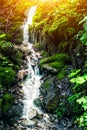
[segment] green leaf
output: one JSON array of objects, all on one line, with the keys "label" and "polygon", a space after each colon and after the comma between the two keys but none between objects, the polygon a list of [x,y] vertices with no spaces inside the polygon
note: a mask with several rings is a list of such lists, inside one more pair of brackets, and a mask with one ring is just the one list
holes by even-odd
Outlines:
[{"label": "green leaf", "polygon": [[83,45],[87,45],[87,32],[85,32],[80,39]]},{"label": "green leaf", "polygon": [[1,34],[0,36],[0,40],[3,39],[7,38],[6,37],[6,34]]},{"label": "green leaf", "polygon": [[70,78],[75,76],[79,73],[81,69],[76,69],[78,70],[72,70],[70,74],[67,76]]}]

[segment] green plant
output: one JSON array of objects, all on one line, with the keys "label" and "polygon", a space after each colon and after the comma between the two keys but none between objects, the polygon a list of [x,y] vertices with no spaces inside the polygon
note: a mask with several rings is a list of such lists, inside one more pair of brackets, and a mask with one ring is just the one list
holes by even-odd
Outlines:
[{"label": "green plant", "polygon": [[6,34],[5,33],[3,34],[0,35],[0,40],[6,39]]},{"label": "green plant", "polygon": [[77,69],[75,70],[71,70],[71,73],[67,76],[70,78],[71,78],[77,75],[78,74],[80,74],[78,73],[82,70],[81,69]]},{"label": "green plant", "polygon": [[14,98],[11,94],[7,93],[3,96],[3,105],[2,103],[3,106],[2,107],[4,115],[9,109],[13,103],[14,102]]},{"label": "green plant", "polygon": [[[81,93],[76,93],[71,96],[67,98],[69,110],[71,115],[76,119],[78,116],[83,110],[82,108],[81,110],[81,106],[77,103],[77,99],[81,97]],[[79,110],[79,111],[78,112],[78,110]]]},{"label": "green plant", "polygon": [[14,82],[15,78],[15,72],[12,68],[8,67],[3,68],[5,67],[0,67],[0,85],[1,85],[7,88],[7,90],[9,86]]},{"label": "green plant", "polygon": [[60,117],[64,116],[64,114],[66,110],[65,103],[61,102],[58,106],[58,107],[55,112],[58,118],[62,118]]},{"label": "green plant", "polygon": [[15,64],[19,65],[20,66],[22,58],[22,54],[19,50],[14,47],[12,43],[4,40],[2,41],[0,41],[0,46],[1,54],[2,52],[3,56],[6,56],[9,60]]},{"label": "green plant", "polygon": [[4,102],[8,102],[12,104],[14,100],[14,98],[11,94],[7,93],[3,96],[3,98]]},{"label": "green plant", "polygon": [[85,16],[83,20],[79,22],[81,23],[79,24],[84,23],[83,26],[84,32],[80,39],[82,43],[82,44],[87,46],[87,16]]},{"label": "green plant", "polygon": [[80,104],[84,111],[82,115],[78,118],[77,119],[78,122],[80,126],[84,127],[85,129],[87,126],[87,96],[83,96],[85,97],[82,97],[78,99],[77,98],[77,103]]}]

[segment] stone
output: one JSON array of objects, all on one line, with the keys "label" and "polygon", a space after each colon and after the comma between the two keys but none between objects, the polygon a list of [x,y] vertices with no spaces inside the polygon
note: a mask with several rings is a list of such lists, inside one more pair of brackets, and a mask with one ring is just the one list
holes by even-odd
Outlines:
[{"label": "stone", "polygon": [[40,98],[37,98],[33,101],[36,107],[41,107],[42,105]]},{"label": "stone", "polygon": [[40,89],[41,93],[43,96],[42,102],[43,106],[47,112],[50,112],[48,113],[52,112],[56,110],[58,106],[58,89],[54,82],[55,77],[50,77],[46,79],[45,80],[42,84],[41,88]]},{"label": "stone", "polygon": [[24,92],[22,89],[18,91],[21,93],[22,95]]},{"label": "stone", "polygon": [[3,114],[2,113],[2,109],[0,105],[0,118],[2,118]]},{"label": "stone", "polygon": [[24,84],[22,83],[18,83],[18,87],[23,88]]},{"label": "stone", "polygon": [[37,111],[33,109],[31,109],[30,111],[29,109],[29,114],[28,118],[31,119],[32,119],[37,116]]},{"label": "stone", "polygon": [[4,122],[0,120],[0,130],[4,130],[3,129],[5,125]]},{"label": "stone", "polygon": [[26,70],[22,69],[23,70],[19,70],[17,76],[18,80],[22,80],[27,77],[28,73]]},{"label": "stone", "polygon": [[22,111],[23,107],[21,103],[19,103],[16,105],[11,106],[7,113],[6,112],[6,116],[10,118],[15,117],[20,117],[22,115]]},{"label": "stone", "polygon": [[44,64],[41,66],[43,70],[46,70],[46,73],[51,74],[57,74],[58,72],[58,70],[50,66],[48,65],[50,64]]}]

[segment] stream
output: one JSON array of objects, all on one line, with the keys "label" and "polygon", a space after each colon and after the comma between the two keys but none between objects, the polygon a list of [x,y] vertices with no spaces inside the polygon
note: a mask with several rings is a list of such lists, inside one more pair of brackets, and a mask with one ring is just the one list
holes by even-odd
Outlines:
[{"label": "stream", "polygon": [[[23,113],[21,123],[22,125],[19,127],[23,129],[23,128],[27,130],[47,130],[51,129],[50,126],[52,126],[52,130],[53,130],[54,126],[52,122],[50,122],[50,116],[42,111],[42,110],[34,105],[34,100],[39,98],[40,94],[39,88],[40,88],[42,80],[41,82],[41,79],[42,75],[40,75],[38,64],[38,61],[40,57],[39,56],[35,50],[33,48],[33,44],[29,42],[29,37],[28,26],[32,24],[32,19],[34,15],[36,10],[36,6],[32,6],[27,12],[27,18],[24,22],[23,29],[23,45],[27,47],[27,48],[31,53],[32,54],[26,57],[27,59],[27,68],[28,76],[24,82],[23,80],[23,107],[24,105],[23,109]],[[53,120],[54,119],[56,118],[54,114]],[[58,121],[56,120],[55,120],[56,122]]]}]

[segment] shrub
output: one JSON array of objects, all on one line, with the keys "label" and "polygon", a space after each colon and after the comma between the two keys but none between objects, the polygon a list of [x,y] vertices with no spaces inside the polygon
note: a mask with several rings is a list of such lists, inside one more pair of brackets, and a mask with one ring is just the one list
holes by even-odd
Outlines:
[{"label": "shrub", "polygon": [[22,54],[18,49],[14,48],[13,44],[10,42],[6,41],[2,40],[4,41],[0,41],[0,47],[1,53],[5,56],[6,54],[6,57],[9,57],[7,58],[15,64],[20,65],[21,63],[22,58]]},{"label": "shrub", "polygon": [[3,96],[3,105],[2,103],[3,107],[3,113],[5,114],[9,109],[13,103],[14,102],[14,98],[11,94],[7,93]]},{"label": "shrub", "polygon": [[9,67],[5,67],[4,69],[4,67],[0,67],[0,85],[2,85],[6,87],[8,89],[9,86],[14,82],[15,78],[15,73],[13,69]]}]

